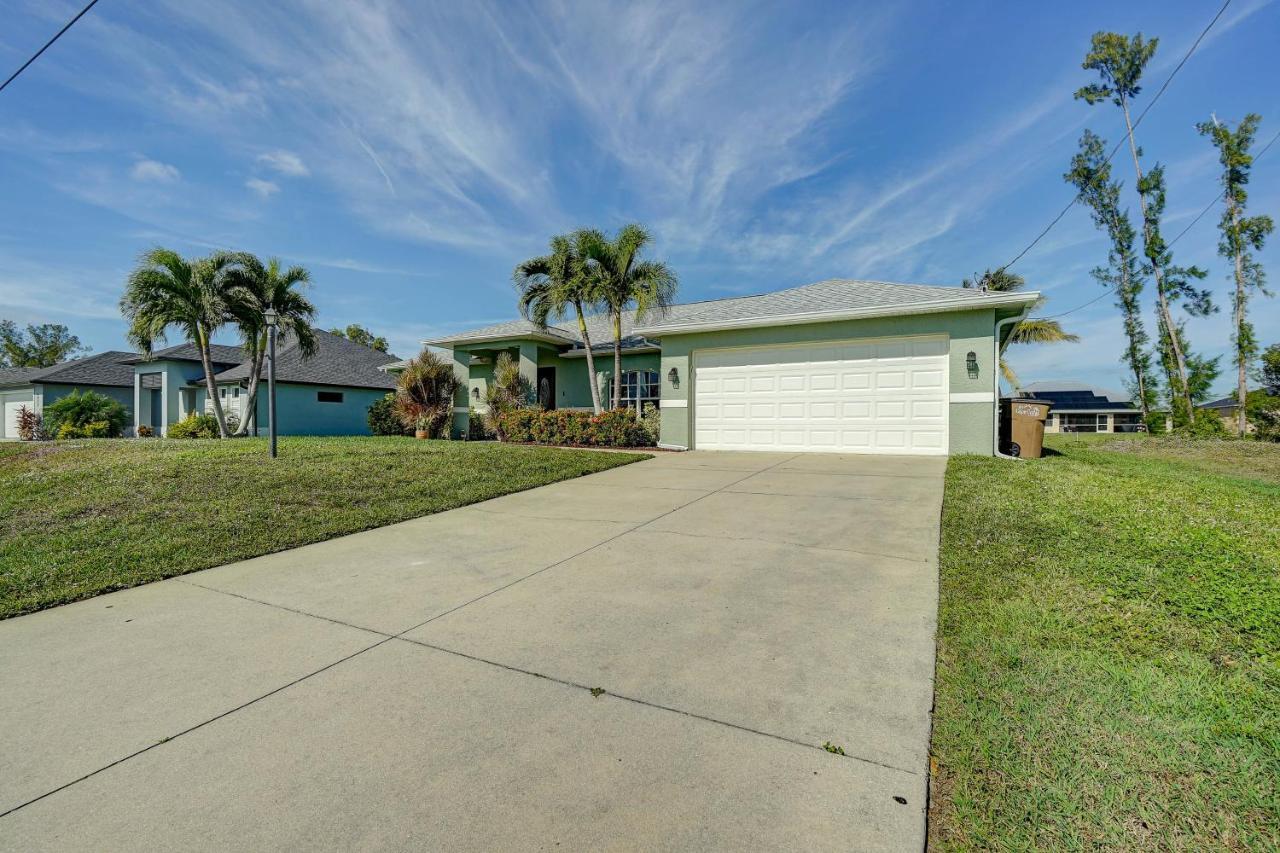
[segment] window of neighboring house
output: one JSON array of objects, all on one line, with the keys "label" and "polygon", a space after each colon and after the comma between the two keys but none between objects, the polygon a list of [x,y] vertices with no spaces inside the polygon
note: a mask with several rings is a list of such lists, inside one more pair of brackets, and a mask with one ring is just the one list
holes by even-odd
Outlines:
[{"label": "window of neighboring house", "polygon": [[224,386],[219,389],[219,395],[221,399],[225,400],[227,396],[227,388]]},{"label": "window of neighboring house", "polygon": [[240,394],[240,390],[239,386],[235,386],[232,390],[232,394],[233,398],[239,398]]},{"label": "window of neighboring house", "polygon": [[660,387],[658,371],[650,370],[623,371],[622,378],[622,399],[616,405],[625,408],[642,410],[647,406],[659,406]]},{"label": "window of neighboring house", "polygon": [[317,391],[317,401],[323,403],[342,403],[344,396],[342,392],[326,391]]}]

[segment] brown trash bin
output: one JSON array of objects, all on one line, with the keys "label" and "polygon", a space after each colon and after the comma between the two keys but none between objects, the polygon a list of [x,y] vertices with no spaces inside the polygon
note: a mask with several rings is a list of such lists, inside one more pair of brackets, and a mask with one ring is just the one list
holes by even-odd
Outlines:
[{"label": "brown trash bin", "polygon": [[1050,410],[1050,405],[1044,401],[1022,398],[1007,398],[1001,400],[1000,421],[1000,435],[1002,452],[1015,457],[1028,458],[1040,458],[1042,454],[1044,430],[1044,425]]}]

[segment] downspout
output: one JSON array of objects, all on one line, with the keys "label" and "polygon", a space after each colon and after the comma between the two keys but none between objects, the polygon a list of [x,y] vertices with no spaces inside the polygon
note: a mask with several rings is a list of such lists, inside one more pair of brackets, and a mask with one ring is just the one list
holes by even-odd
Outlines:
[{"label": "downspout", "polygon": [[995,325],[994,344],[993,377],[993,453],[996,457],[1014,460],[1020,459],[1001,452],[999,444],[999,415],[1000,411],[999,402],[1000,398],[999,389],[1000,374],[999,363],[1002,349],[1001,344],[1001,332],[1004,326],[1020,322],[1026,318],[1032,306],[1028,305],[1021,314],[998,321]]}]

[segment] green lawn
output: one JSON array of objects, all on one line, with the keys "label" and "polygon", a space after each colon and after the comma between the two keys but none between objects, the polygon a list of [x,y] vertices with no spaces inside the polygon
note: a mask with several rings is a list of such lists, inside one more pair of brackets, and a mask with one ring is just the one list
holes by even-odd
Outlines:
[{"label": "green lawn", "polygon": [[436,512],[632,462],[644,455],[398,438],[282,438],[279,459],[269,460],[264,440],[204,441],[117,440],[71,441],[46,444],[0,443],[0,618]]},{"label": "green lawn", "polygon": [[1163,438],[1076,441],[1066,435],[1049,440],[1054,456],[1022,463],[958,456],[948,467],[944,509],[930,836],[936,849],[1162,849],[1278,849],[1280,837],[1280,446],[1248,442],[1189,442]]}]

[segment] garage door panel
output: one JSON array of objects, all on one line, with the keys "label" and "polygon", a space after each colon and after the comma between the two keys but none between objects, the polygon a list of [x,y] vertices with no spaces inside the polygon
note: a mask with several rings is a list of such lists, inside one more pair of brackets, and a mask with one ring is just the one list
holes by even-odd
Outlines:
[{"label": "garage door panel", "polygon": [[695,446],[705,449],[752,449],[834,451],[845,450],[872,453],[945,453],[947,444],[947,339],[910,338],[825,345],[798,345],[695,353],[694,392]]}]

